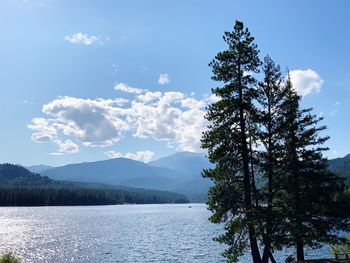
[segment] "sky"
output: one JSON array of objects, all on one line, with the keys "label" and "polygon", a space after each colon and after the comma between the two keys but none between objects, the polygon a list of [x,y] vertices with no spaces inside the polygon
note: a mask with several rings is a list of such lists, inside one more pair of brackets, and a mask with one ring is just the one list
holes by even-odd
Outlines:
[{"label": "sky", "polygon": [[227,49],[222,37],[224,31],[232,30],[235,20],[242,20],[254,37],[262,58],[267,54],[279,64],[285,73],[289,68],[294,86],[303,97],[302,102],[303,107],[313,107],[314,113],[324,117],[323,124],[328,127],[324,134],[329,136],[327,157],[331,158],[340,157],[350,153],[349,125],[350,99],[350,53],[349,48],[350,2],[345,0],[334,1],[268,0],[217,1],[189,0],[148,1],[38,0],[1,0],[0,5],[0,121],[0,162],[19,163],[23,165],[43,164],[57,166],[70,163],[94,161],[117,157],[126,157],[147,162],[180,151],[200,151],[200,137],[207,124],[203,117],[206,106],[214,100],[210,90],[219,84],[211,80],[212,73],[208,64],[218,52]]}]

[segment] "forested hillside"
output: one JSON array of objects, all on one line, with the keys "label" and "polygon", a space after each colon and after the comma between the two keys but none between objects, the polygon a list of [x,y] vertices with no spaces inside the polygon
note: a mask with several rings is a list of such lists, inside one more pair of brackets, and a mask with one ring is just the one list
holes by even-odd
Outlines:
[{"label": "forested hillside", "polygon": [[335,172],[340,175],[345,177],[347,185],[350,185],[350,154],[349,154],[342,158],[338,158],[330,160],[329,161],[329,168],[330,170]]},{"label": "forested hillside", "polygon": [[73,182],[58,181],[29,171],[25,168],[17,165],[9,164],[2,164],[0,167],[0,205],[5,206],[10,206],[14,205],[23,206],[52,205],[93,205],[122,204],[126,203],[135,204],[168,203],[185,203],[189,200],[183,195],[170,192],[132,188],[113,186]]}]

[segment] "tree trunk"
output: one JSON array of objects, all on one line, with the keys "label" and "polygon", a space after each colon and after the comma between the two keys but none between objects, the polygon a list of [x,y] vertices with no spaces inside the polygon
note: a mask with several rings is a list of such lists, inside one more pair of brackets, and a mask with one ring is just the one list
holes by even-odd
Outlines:
[{"label": "tree trunk", "polygon": [[269,256],[270,252],[270,247],[267,245],[265,245],[262,259],[262,263],[268,263]]},{"label": "tree trunk", "polygon": [[264,249],[263,256],[261,262],[264,263],[268,263],[270,258],[270,260],[272,263],[277,263],[271,251],[271,246],[265,246]]},{"label": "tree trunk", "polygon": [[304,240],[300,239],[296,241],[297,255],[297,260],[300,261],[304,261],[304,246],[303,241]]},{"label": "tree trunk", "polygon": [[[241,149],[243,169],[244,193],[245,208],[248,224],[249,238],[253,263],[261,263],[261,258],[257,241],[254,223],[253,221],[252,208],[251,188],[250,177],[249,164],[248,143],[247,145],[246,125],[244,116],[243,99],[243,94],[241,80],[239,76],[239,80],[240,88],[239,86],[240,117],[241,139]],[[240,73],[240,67],[239,70]]]},{"label": "tree trunk", "polygon": [[296,239],[297,261],[304,261],[304,254],[303,245],[304,247],[302,236],[302,221],[300,217],[302,212],[301,210],[300,195],[299,169],[298,168],[298,156],[296,150],[297,149],[295,135],[295,129],[291,135],[292,140],[293,158],[293,164],[294,186],[294,192],[295,204],[294,218],[296,223],[295,228]]},{"label": "tree trunk", "polygon": [[270,261],[273,263],[277,263],[270,249],[269,253]]},{"label": "tree trunk", "polygon": [[266,224],[266,233],[264,254],[263,253],[262,263],[268,263],[269,258],[274,259],[271,252],[271,239],[270,235],[272,234],[273,216],[272,214],[273,208],[273,195],[274,197],[273,188],[273,167],[272,136],[273,136],[272,131],[271,102],[271,98],[270,93],[267,94],[268,100],[268,121],[267,125],[268,139],[268,144],[267,148],[268,156],[267,174],[268,178],[268,187],[267,200],[268,202]]}]

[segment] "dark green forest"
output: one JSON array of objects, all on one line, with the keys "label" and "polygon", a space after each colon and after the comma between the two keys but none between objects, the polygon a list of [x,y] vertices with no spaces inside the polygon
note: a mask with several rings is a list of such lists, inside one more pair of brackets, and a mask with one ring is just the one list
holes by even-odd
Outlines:
[{"label": "dark green forest", "polygon": [[103,185],[60,181],[49,179],[48,177],[33,173],[21,166],[10,164],[2,164],[0,167],[0,206],[49,206],[72,205],[100,205],[125,204],[150,204],[173,203],[188,203],[189,201],[184,195],[163,191],[151,190]]}]

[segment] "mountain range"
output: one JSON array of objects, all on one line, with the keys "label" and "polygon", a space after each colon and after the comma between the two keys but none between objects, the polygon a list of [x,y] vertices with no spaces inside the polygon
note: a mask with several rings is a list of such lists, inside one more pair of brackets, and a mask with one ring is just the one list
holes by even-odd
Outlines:
[{"label": "mountain range", "polygon": [[[124,158],[118,158],[99,161],[71,164],[59,167],[53,167],[41,165],[28,167],[29,170],[39,173],[55,180],[74,181],[89,183],[103,184],[150,189],[171,191],[185,195],[189,197],[191,201],[205,201],[207,196],[207,191],[212,184],[210,180],[202,177],[201,174],[202,170],[213,166],[204,155],[205,154],[188,152],[181,152],[146,163]],[[347,182],[350,186],[350,154],[342,158],[338,158],[329,160],[329,169],[347,178]]]},{"label": "mountain range", "polygon": [[52,167],[40,165],[28,167],[29,170],[36,172],[55,180],[74,181],[89,183],[116,185],[149,189],[172,191],[188,196],[193,201],[205,201],[208,189],[212,182],[208,179],[202,178],[201,173],[203,169],[211,167],[210,163],[204,155],[200,153],[182,152],[150,162],[149,164],[125,158],[118,158],[99,161],[71,164],[59,167]]},{"label": "mountain range", "polygon": [[12,206],[63,205],[99,205],[131,203],[143,204],[152,203],[185,203],[189,202],[188,198],[184,195],[167,191],[145,189],[89,183],[76,182],[70,181],[54,180],[36,173],[30,171],[23,166],[6,163],[0,165],[0,206]]}]

